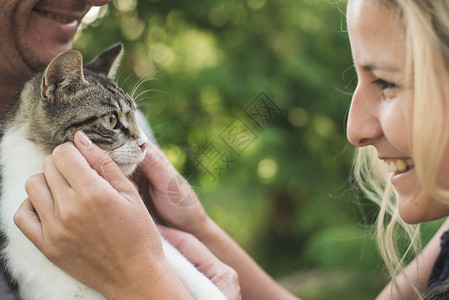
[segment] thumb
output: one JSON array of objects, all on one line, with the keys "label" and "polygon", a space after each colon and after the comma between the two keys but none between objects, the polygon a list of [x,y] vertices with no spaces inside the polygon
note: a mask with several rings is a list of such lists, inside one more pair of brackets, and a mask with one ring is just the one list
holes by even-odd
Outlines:
[{"label": "thumb", "polygon": [[175,168],[171,164],[167,158],[161,150],[155,145],[149,141],[149,145],[144,159],[139,165],[141,170],[151,183],[153,185],[156,187],[166,187],[169,181],[173,178],[179,174]]},{"label": "thumb", "polygon": [[[153,144],[149,144],[149,148],[143,161],[140,165],[142,171],[149,181],[152,187],[149,193],[156,192],[169,198],[174,205],[181,207],[189,207],[199,203],[197,196],[188,182],[175,168],[169,161],[162,151]],[[159,198],[154,196],[153,201],[158,202]]]},{"label": "thumb", "polygon": [[95,145],[83,131],[77,131],[74,137],[74,143],[76,147],[84,157],[91,167],[93,169],[102,177],[115,189],[120,192],[130,191],[129,189],[135,190],[134,186],[123,174],[115,162],[110,157],[107,152]]}]

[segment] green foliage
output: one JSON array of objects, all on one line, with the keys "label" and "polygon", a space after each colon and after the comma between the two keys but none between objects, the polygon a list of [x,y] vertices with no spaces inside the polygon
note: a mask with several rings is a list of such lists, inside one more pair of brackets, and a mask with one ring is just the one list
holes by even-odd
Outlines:
[{"label": "green foliage", "polygon": [[[210,215],[226,230],[272,275],[278,277],[307,268],[330,270],[351,276],[356,269],[363,273],[380,265],[368,228],[372,223],[376,208],[367,204],[364,199],[357,200],[348,180],[353,151],[345,137],[345,120],[355,82],[348,38],[345,31],[344,2],[305,0],[228,0],[224,1],[186,0],[113,0],[109,5],[100,9],[98,17],[92,22],[84,24],[76,39],[75,46],[89,59],[117,42],[125,43],[125,55],[118,76],[119,83],[136,97],[142,110],[154,129],[157,139],[171,161],[201,192],[201,199]],[[260,99],[266,99],[275,110],[260,127],[247,113],[254,103],[261,105]],[[230,133],[237,121],[247,131],[245,136],[233,143]],[[330,286],[309,299],[334,299],[335,290]],[[360,290],[351,297],[348,293],[354,284],[349,280],[339,299],[360,299]],[[362,287],[373,281],[371,277],[356,276]],[[206,160],[212,154],[216,155],[214,159]],[[301,295],[313,295],[310,290]]]},{"label": "green foliage", "polygon": [[[331,300],[367,300],[374,299],[385,284],[385,280],[380,280],[378,274],[374,272],[347,270],[343,272],[339,271],[328,271],[311,270],[298,273],[294,273],[282,279],[281,283],[303,299],[314,300],[322,299]],[[299,282],[303,283],[300,285],[296,284]]]}]

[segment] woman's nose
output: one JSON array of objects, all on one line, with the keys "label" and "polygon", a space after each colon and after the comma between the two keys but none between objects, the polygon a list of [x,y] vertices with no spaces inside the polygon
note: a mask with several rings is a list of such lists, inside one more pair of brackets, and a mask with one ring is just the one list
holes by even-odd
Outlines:
[{"label": "woman's nose", "polygon": [[383,134],[381,125],[379,121],[379,111],[380,107],[379,102],[374,95],[370,95],[370,91],[364,91],[359,85],[353,95],[349,112],[347,126],[347,137],[351,144],[357,147],[361,147],[373,144],[375,140],[381,137]]}]

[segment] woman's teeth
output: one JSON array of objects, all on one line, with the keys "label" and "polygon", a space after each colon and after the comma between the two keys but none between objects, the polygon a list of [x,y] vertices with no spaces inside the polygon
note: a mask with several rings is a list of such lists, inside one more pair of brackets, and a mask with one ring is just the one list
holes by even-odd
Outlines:
[{"label": "woman's teeth", "polygon": [[410,159],[391,159],[393,160],[384,161],[386,168],[388,172],[392,172],[396,174],[402,173],[407,171],[413,168],[414,166],[414,162]]}]

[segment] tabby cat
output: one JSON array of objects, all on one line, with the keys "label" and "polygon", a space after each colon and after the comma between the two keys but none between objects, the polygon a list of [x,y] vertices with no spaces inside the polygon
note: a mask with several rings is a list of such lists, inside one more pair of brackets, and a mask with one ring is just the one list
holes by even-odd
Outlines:
[{"label": "tabby cat", "polygon": [[[73,140],[76,131],[82,130],[100,147],[108,152],[126,176],[130,174],[144,157],[146,138],[136,121],[136,102],[112,80],[124,47],[120,43],[101,54],[83,68],[81,53],[75,50],[70,50],[61,54],[54,59],[43,72],[37,75],[26,84],[14,103],[6,113],[0,144],[0,165],[2,179],[0,205],[0,229],[4,237],[1,255],[4,265],[4,270],[11,284],[17,286],[22,299],[40,299],[45,300],[58,299],[105,299],[102,295],[72,278],[54,265],[30,242],[14,224],[13,217],[23,200],[27,197],[24,186],[27,179],[34,174],[41,173],[44,159],[59,144]],[[216,286],[200,272],[172,246],[163,240],[165,254],[178,275],[195,299],[225,299]]]}]

